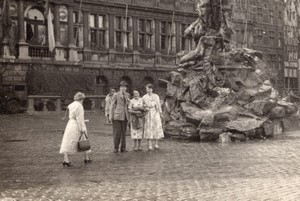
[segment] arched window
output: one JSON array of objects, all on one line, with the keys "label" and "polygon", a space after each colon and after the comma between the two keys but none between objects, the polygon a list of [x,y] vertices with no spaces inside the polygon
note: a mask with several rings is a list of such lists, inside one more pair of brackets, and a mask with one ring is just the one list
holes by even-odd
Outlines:
[{"label": "arched window", "polygon": [[107,95],[109,93],[108,84],[108,79],[104,76],[97,76],[96,79],[96,94],[99,95]]},{"label": "arched window", "polygon": [[68,44],[68,25],[67,21],[68,11],[66,6],[60,6],[59,10],[60,26],[60,41],[63,46],[67,46]]},{"label": "arched window", "polygon": [[41,45],[42,43],[46,43],[46,35],[45,18],[43,13],[43,9],[39,7],[31,7],[26,14],[25,18],[26,26],[26,41],[31,44]]},{"label": "arched window", "polygon": [[142,94],[140,95],[145,94],[145,86],[148,84],[153,84],[154,86],[154,79],[152,77],[148,76],[144,77],[144,78],[140,84],[139,89]]},{"label": "arched window", "polygon": [[148,76],[147,76],[143,79],[142,84],[143,87],[148,84],[154,84],[154,79],[152,77]]}]

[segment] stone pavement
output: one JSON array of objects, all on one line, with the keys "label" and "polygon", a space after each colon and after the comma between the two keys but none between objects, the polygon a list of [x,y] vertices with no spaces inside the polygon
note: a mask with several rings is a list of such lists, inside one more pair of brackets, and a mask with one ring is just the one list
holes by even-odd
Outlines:
[{"label": "stone pavement", "polygon": [[112,139],[110,126],[106,124],[102,113],[86,113],[86,119],[91,119],[87,125],[93,149],[94,163],[84,166],[82,153],[72,156],[71,160],[74,167],[68,168],[63,168],[61,163],[64,158],[58,153],[61,140],[66,121],[61,120],[61,115],[36,116],[18,115],[0,115],[0,200],[109,200],[163,200],[230,200],[300,200],[300,133],[295,132],[286,134],[280,138],[270,140],[240,143],[225,144],[211,143],[191,143],[166,139],[161,142],[161,150],[150,152],[146,151],[146,141],[143,142],[144,152],[131,152],[132,142],[128,136],[128,146],[129,152],[116,154],[112,153]]}]

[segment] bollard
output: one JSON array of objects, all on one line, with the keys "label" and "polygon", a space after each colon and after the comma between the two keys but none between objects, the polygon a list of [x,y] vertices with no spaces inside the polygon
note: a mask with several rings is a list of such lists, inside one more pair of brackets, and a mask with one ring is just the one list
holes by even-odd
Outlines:
[{"label": "bollard", "polygon": [[31,114],[33,114],[35,112],[34,105],[34,99],[29,96],[28,97],[28,107],[26,113]]},{"label": "bollard", "polygon": [[56,100],[56,111],[57,113],[61,113],[62,109],[61,104],[61,100],[62,99],[58,98]]}]

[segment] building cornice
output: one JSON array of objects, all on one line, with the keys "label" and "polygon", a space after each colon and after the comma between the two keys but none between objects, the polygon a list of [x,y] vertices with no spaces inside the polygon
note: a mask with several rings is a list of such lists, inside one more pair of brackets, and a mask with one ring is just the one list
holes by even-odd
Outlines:
[{"label": "building cornice", "polygon": [[[101,5],[105,7],[121,8],[125,10],[126,8],[126,4],[124,3],[109,2],[103,1],[83,0],[83,5],[82,9],[87,11],[90,10],[89,7],[91,5],[96,5],[100,6]],[[149,7],[141,5],[136,5],[128,4],[128,9],[130,9],[138,11],[143,11],[156,13],[163,14],[171,15],[173,14],[173,10],[166,9],[159,7]],[[197,13],[188,12],[184,12],[180,10],[175,9],[174,12],[178,15],[188,17],[198,17]],[[77,4],[80,4],[80,0],[75,0],[73,1]]]}]

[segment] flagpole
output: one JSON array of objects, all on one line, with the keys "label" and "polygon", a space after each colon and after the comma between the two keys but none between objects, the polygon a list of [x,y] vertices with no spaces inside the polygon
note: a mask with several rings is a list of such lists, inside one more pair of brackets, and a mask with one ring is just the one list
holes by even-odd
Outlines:
[{"label": "flagpole", "polygon": [[245,41],[246,43],[246,49],[247,47],[247,41],[248,43],[247,39],[248,35],[247,37],[248,22],[248,17],[247,19],[248,15],[248,7],[247,9],[248,5],[248,1],[247,0],[245,1],[246,5],[246,11],[245,16],[246,14],[245,21],[246,19],[244,33],[243,44],[242,45],[244,49],[245,45]]},{"label": "flagpole", "polygon": [[[125,36],[127,35],[127,31],[128,23],[127,25],[128,19],[127,21],[128,13],[128,4],[126,4],[125,17],[125,24],[124,22],[125,26],[125,32],[123,34],[123,52],[125,52]],[[127,46],[128,48],[128,44],[127,42]],[[126,43],[128,40],[127,38],[127,40]]]},{"label": "flagpole", "polygon": [[48,14],[47,22],[48,28],[48,47],[51,53],[52,51],[53,53],[53,51],[55,48],[55,42],[54,33],[54,29],[52,21],[51,9],[49,7]]},{"label": "flagpole", "polygon": [[[80,2],[78,14],[78,26],[76,30],[75,37],[75,45],[76,45],[78,34],[79,36],[79,30],[80,26],[79,28],[80,24],[79,26],[80,22],[79,24],[80,20],[80,14],[82,11],[82,0]],[[79,44],[78,45],[79,47]]]},{"label": "flagpole", "polygon": [[168,56],[171,48],[171,47],[172,43],[171,45],[172,41],[172,35],[171,37],[172,33],[174,24],[174,21],[175,9],[173,9],[172,22],[170,30],[169,39],[168,50],[167,54]]}]

